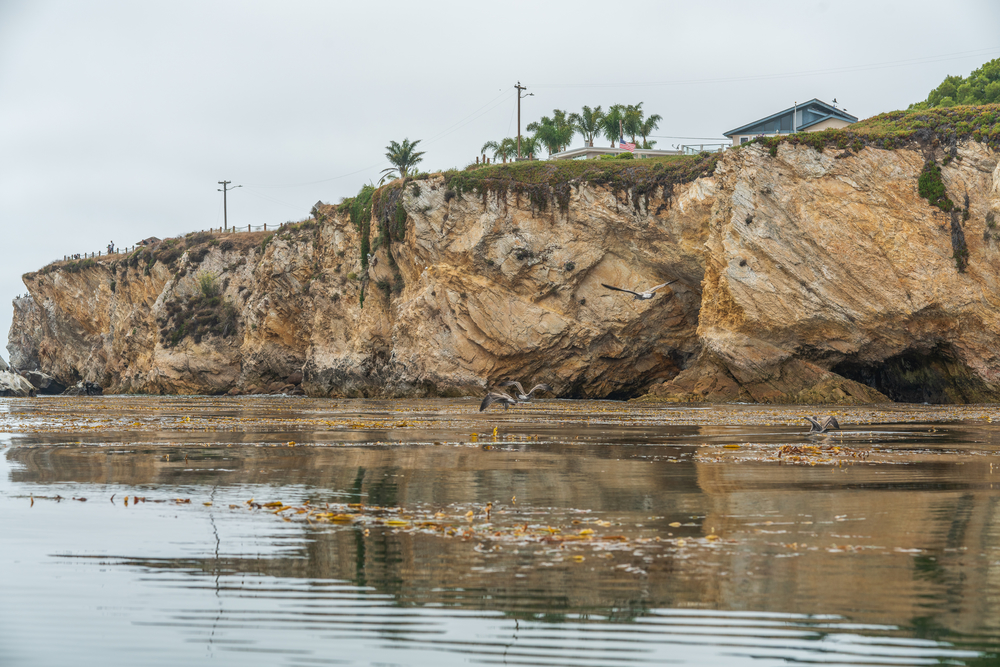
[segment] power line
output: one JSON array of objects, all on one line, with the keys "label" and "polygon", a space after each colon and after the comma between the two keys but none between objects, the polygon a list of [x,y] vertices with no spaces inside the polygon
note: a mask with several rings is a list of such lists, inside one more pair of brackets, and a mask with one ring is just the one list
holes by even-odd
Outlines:
[{"label": "power line", "polygon": [[[484,115],[498,106],[512,96],[512,92],[508,90],[493,98],[488,102],[430,139],[423,141],[424,145],[442,138]],[[278,185],[246,184],[247,188],[282,188],[299,187],[324,183],[366,172],[385,165],[384,161],[359,170],[333,177],[310,182]]]},{"label": "power line", "polygon": [[270,202],[279,204],[287,207],[294,210],[300,210],[299,206],[295,205],[279,200],[269,197],[260,193],[255,192],[251,190],[246,191],[253,196],[263,199]]},{"label": "power line", "polygon": [[282,188],[297,187],[329,182],[368,171],[382,166],[386,163],[384,161],[374,165],[355,171],[330,178],[309,182],[292,184],[278,185],[255,185],[247,184],[246,187],[251,188]]},{"label": "power line", "polygon": [[[426,143],[431,143],[447,135],[472,121],[477,119],[500,105],[513,95],[510,91],[506,91],[489,102],[456,123],[446,130],[423,142]],[[478,112],[488,106],[491,107],[480,113]],[[492,104],[498,100],[501,100],[495,104]]]},{"label": "power line", "polygon": [[885,68],[946,61],[1000,53],[1000,49],[990,48],[946,54],[880,63],[783,73],[699,79],[645,82],[585,83],[574,84],[552,83],[536,83],[531,85],[537,88],[587,88],[653,86],[686,85],[712,83],[726,83],[786,78],[824,74],[855,72]]}]

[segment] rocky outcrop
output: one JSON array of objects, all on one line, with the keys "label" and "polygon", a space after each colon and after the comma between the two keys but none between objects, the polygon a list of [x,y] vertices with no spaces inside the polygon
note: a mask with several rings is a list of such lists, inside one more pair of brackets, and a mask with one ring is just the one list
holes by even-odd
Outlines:
[{"label": "rocky outcrop", "polygon": [[[275,233],[168,239],[116,260],[57,265],[24,277],[30,296],[17,300],[8,348],[16,368],[41,370],[69,386],[86,379],[116,392],[189,393],[303,393],[313,396],[427,396],[477,393],[503,378],[548,383],[564,397],[649,397],[654,400],[852,403],[890,400],[960,402],[1000,400],[1000,262],[1000,171],[996,152],[977,142],[954,146],[914,145],[904,149],[815,149],[804,145],[754,146],[726,152],[713,173],[701,173],[688,182],[642,190],[577,178],[549,201],[501,189],[465,192],[441,175],[384,188],[370,224],[371,260],[362,263],[362,235],[369,230],[332,206],[315,206],[315,219]],[[918,192],[918,179],[929,158],[937,159],[953,212],[933,207]],[[651,301],[636,301],[601,284],[643,287],[677,279]]]},{"label": "rocky outcrop", "polygon": [[[996,151],[970,141],[951,150],[915,147],[907,150],[814,150],[804,146],[780,145],[774,158],[760,146],[730,153],[716,171],[721,193],[706,248],[706,271],[698,332],[703,348],[697,360],[669,382],[655,388],[652,394],[673,399],[819,402],[872,401],[882,394],[894,400],[916,402],[978,402],[1000,400],[1000,264],[1000,249],[994,221],[1000,213],[1000,170]],[[918,180],[930,157],[947,164],[941,173],[947,194],[959,207],[949,213],[930,205],[918,192]]]},{"label": "rocky outcrop", "polygon": [[64,394],[68,396],[98,396],[103,395],[103,389],[95,383],[87,381],[81,381],[65,390]]},{"label": "rocky outcrop", "polygon": [[68,387],[54,378],[38,371],[23,371],[22,375],[35,389],[38,395],[55,395],[64,393]]},{"label": "rocky outcrop", "polygon": [[[9,347],[25,367],[38,367],[63,382],[94,381],[113,392],[224,393],[234,388],[272,394],[271,386],[291,385],[312,396],[424,396],[478,393],[490,383],[510,377],[549,382],[567,396],[635,396],[654,382],[672,377],[700,352],[696,335],[704,245],[714,192],[714,179],[705,178],[633,206],[607,188],[582,184],[572,193],[567,210],[538,211],[525,199],[453,195],[441,176],[409,184],[400,200],[406,211],[406,240],[376,245],[370,269],[361,268],[359,229],[332,207],[325,207],[318,223],[286,228],[275,235],[238,234],[183,247],[180,254],[163,247],[125,259],[101,261],[72,270],[60,267],[24,276],[31,298],[17,300]],[[177,329],[178,315],[202,298],[201,277],[213,275],[220,292],[214,310],[228,303],[236,311],[236,328],[196,337]],[[678,278],[653,301],[636,302],[603,289],[600,284],[649,285]]]},{"label": "rocky outcrop", "polygon": [[8,371],[0,371],[0,397],[27,397],[35,395],[35,390],[29,382],[15,373]]}]

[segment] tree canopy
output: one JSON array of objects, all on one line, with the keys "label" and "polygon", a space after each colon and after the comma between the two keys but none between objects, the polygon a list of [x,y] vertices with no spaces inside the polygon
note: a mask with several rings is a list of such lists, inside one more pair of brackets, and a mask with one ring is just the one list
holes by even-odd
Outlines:
[{"label": "tree canopy", "polygon": [[393,140],[386,148],[387,152],[385,156],[393,166],[382,171],[385,173],[390,173],[394,171],[398,173],[399,177],[406,178],[410,169],[422,161],[423,152],[418,152],[415,150],[417,145],[422,140],[416,140],[412,142],[405,138],[401,144]]},{"label": "tree canopy", "polygon": [[[543,116],[540,121],[531,123],[526,126],[527,131],[535,133],[535,137],[545,146],[549,154],[559,152],[569,145],[577,130],[571,121],[572,114],[567,115],[565,111],[558,109],[553,109],[553,117]],[[522,155],[526,154],[522,144]]]},{"label": "tree canopy", "polygon": [[517,154],[517,139],[508,137],[499,142],[492,140],[485,142],[481,149],[481,153],[485,154],[492,151],[493,160],[502,159],[504,163],[511,159],[515,158]]},{"label": "tree canopy", "polygon": [[939,86],[929,93],[927,100],[910,105],[911,110],[925,109],[935,107],[949,107],[959,105],[976,105],[994,103],[1000,103],[1000,58],[989,61],[975,70],[967,77],[948,75]]},{"label": "tree canopy", "polygon": [[604,116],[601,105],[593,109],[585,105],[582,109],[582,114],[570,113],[568,117],[576,132],[580,134],[584,139],[586,146],[593,147],[594,138],[601,132],[601,123]]},{"label": "tree canopy", "polygon": [[[550,155],[568,149],[574,136],[579,133],[583,138],[585,146],[592,147],[596,138],[602,135],[610,141],[612,147],[616,147],[620,138],[624,136],[630,137],[631,141],[641,148],[652,148],[656,142],[647,139],[657,129],[663,117],[658,114],[646,115],[643,109],[643,102],[635,104],[615,104],[604,113],[601,106],[593,107],[583,106],[581,113],[571,113],[555,108],[551,116],[544,116],[539,120],[528,124],[525,129],[533,135],[522,135],[521,157],[537,153],[540,146],[544,146]],[[510,151],[509,139],[498,141],[488,141],[482,146],[481,153],[492,152],[494,158],[510,159],[516,155],[516,138],[512,155]]]}]

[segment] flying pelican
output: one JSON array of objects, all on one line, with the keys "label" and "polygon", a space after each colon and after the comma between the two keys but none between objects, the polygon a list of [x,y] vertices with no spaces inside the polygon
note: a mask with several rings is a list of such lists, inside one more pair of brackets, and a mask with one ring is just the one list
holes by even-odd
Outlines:
[{"label": "flying pelican", "polygon": [[503,403],[506,412],[511,405],[515,405],[519,402],[506,393],[505,392],[489,392],[482,402],[480,407],[480,411],[483,411],[494,403]]},{"label": "flying pelican", "polygon": [[834,416],[827,416],[822,421],[818,421],[816,417],[809,416],[804,417],[811,423],[811,428],[808,434],[824,434],[833,428],[842,429]]},{"label": "flying pelican", "polygon": [[536,391],[546,391],[551,392],[552,388],[547,384],[538,384],[532,388],[529,392],[525,393],[521,384],[517,381],[506,381],[499,386],[503,387],[507,387],[511,386],[516,387],[517,391],[515,395],[519,402],[528,402]]},{"label": "flying pelican", "polygon": [[638,292],[623,288],[613,286],[602,283],[602,286],[608,289],[618,291],[626,292],[634,295],[634,299],[639,300],[647,300],[652,299],[655,295],[654,293],[658,290],[677,281],[677,279],[655,286],[646,291],[642,292]]}]

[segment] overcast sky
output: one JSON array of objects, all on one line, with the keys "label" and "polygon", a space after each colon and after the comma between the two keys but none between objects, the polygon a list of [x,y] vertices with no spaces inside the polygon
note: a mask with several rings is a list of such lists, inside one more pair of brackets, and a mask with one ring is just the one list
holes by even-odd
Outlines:
[{"label": "overcast sky", "polygon": [[965,74],[1000,54],[1000,3],[989,0],[953,0],[745,2],[545,2],[336,2],[0,0],[0,223],[3,232],[0,283],[0,332],[10,328],[10,299],[25,291],[20,276],[64,255],[102,250],[110,240],[123,247],[151,235],[163,238],[223,224],[221,179],[243,187],[228,195],[229,223],[244,226],[304,219],[315,201],[336,202],[379,177],[389,140],[421,139],[426,171],[466,166],[486,140],[516,135],[514,83],[521,81],[533,95],[522,102],[523,125],[555,109],[643,102],[645,111],[662,115],[657,147],[723,140],[721,133],[810,98],[834,99],[860,119],[921,100],[948,74]]}]

